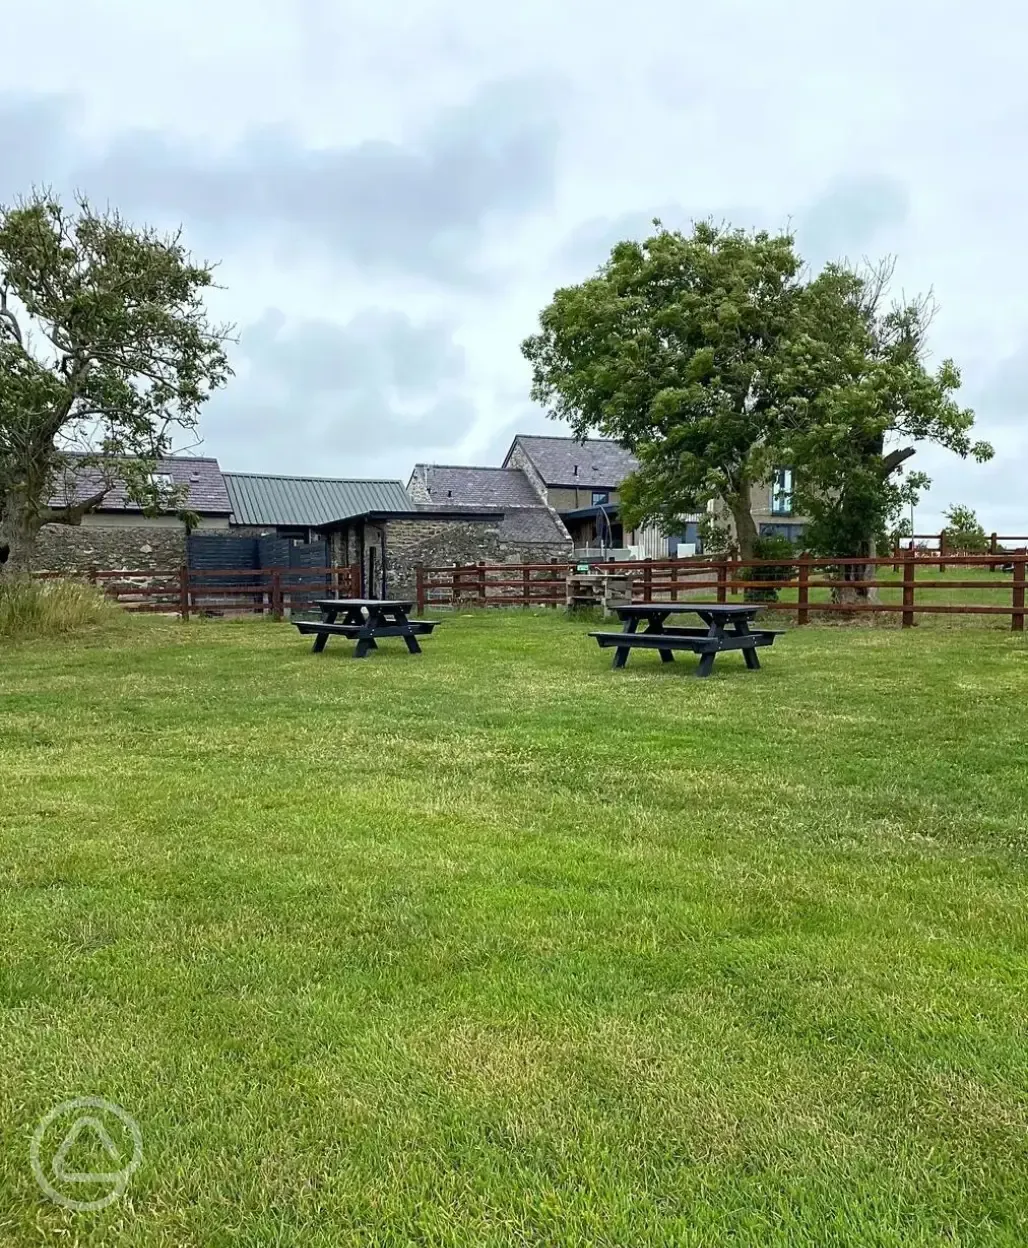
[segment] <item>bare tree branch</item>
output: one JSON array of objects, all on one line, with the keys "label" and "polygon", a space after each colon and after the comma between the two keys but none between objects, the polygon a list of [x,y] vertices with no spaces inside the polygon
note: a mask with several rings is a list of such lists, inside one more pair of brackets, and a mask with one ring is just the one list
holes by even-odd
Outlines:
[{"label": "bare tree branch", "polygon": [[891,452],[883,458],[881,468],[883,477],[889,475],[904,462],[912,457],[916,454],[916,448],[911,447],[901,449],[897,449]]},{"label": "bare tree branch", "polygon": [[10,310],[7,297],[8,293],[8,287],[6,283],[0,288],[0,331],[6,324],[7,330],[22,349],[24,349],[24,342],[22,332],[18,321],[14,313]]},{"label": "bare tree branch", "polygon": [[47,507],[41,510],[41,518],[43,523],[52,523],[73,526],[80,525],[84,515],[102,503],[113,487],[106,484],[103,489],[78,502],[57,508]]}]

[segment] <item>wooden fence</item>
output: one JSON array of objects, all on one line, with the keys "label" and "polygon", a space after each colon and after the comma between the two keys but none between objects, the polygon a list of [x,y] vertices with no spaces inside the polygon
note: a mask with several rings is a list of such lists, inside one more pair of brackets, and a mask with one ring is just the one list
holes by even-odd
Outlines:
[{"label": "wooden fence", "polygon": [[[92,570],[83,577],[103,589],[105,595],[129,611],[174,614],[188,620],[191,615],[270,615],[278,619],[287,614],[312,612],[317,598],[360,595],[360,568],[356,566],[253,569],[191,569],[183,565],[176,573],[124,570]],[[57,577],[60,573],[38,573],[43,578]]]},{"label": "wooden fence", "polygon": [[[921,614],[1008,615],[1013,631],[1024,631],[1027,553],[1023,550],[996,556],[947,556],[950,568],[985,569],[998,574],[991,579],[927,579],[918,573],[926,566],[911,550],[884,558],[821,559],[801,556],[785,565],[792,574],[788,579],[759,579],[760,568],[783,568],[783,560],[652,560],[606,563],[601,568],[633,575],[633,599],[640,602],[685,601],[690,598],[723,601],[749,590],[776,590],[783,598],[761,603],[765,610],[794,613],[797,624],[806,625],[813,614],[899,614],[903,627],[911,627]],[[570,565],[475,564],[458,567],[418,569],[417,580],[417,611],[448,606],[558,606],[565,602],[565,579]],[[941,603],[925,596],[938,590],[983,592],[987,597],[1001,591],[1007,602],[977,602]],[[896,566],[903,575],[895,580],[878,577]],[[896,601],[881,600],[882,593],[895,595]],[[868,579],[846,579],[854,574],[864,577],[873,568]],[[862,597],[865,590],[874,593],[874,601]],[[1001,573],[1003,567],[1012,567],[1012,575]]]},{"label": "wooden fence", "polygon": [[[948,564],[955,558],[967,553],[961,550],[951,533],[945,530],[935,534],[914,534],[912,538],[896,540],[893,551],[893,563],[896,567],[906,554],[912,551],[915,558],[938,563],[939,570],[944,573]],[[1007,555],[1008,559],[1028,548],[1028,535],[1012,536],[993,532],[985,537],[989,555]]]}]

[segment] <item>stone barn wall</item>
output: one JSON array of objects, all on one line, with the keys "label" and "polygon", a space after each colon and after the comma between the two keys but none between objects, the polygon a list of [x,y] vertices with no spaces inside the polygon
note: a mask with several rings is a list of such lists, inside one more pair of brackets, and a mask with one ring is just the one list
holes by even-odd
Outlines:
[{"label": "stone barn wall", "polygon": [[39,534],[34,562],[35,570],[84,575],[94,569],[138,571],[160,574],[176,573],[186,561],[186,535],[184,525],[130,525],[45,525]]}]

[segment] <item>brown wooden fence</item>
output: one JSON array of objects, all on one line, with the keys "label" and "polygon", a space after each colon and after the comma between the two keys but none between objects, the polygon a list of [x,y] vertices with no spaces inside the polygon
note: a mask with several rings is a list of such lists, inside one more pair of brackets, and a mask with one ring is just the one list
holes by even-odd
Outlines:
[{"label": "brown wooden fence", "polygon": [[[934,580],[918,574],[930,570],[912,551],[899,552],[899,578],[881,577],[897,566],[897,557],[823,560],[809,557],[796,558],[787,565],[793,574],[788,580],[759,579],[759,568],[782,568],[783,560],[649,560],[602,564],[603,569],[632,574],[635,602],[684,601],[690,598],[723,602],[748,590],[778,590],[781,600],[761,603],[764,610],[793,613],[799,625],[808,624],[813,614],[875,613],[900,615],[903,628],[912,626],[921,614],[999,615],[1010,617],[1012,630],[1024,631],[1027,554],[1024,550],[998,556],[948,556],[949,567],[991,571],[991,578]],[[440,606],[555,606],[565,602],[565,577],[571,565],[476,564],[458,567],[418,569],[417,612]],[[932,590],[972,592],[1006,601],[967,601],[944,603],[932,599]],[[873,592],[874,600],[849,601],[865,591]],[[855,573],[864,577],[871,568],[875,579],[845,579]],[[1000,571],[1012,566],[1012,575]]]},{"label": "brown wooden fence", "polygon": [[[101,588],[107,596],[131,612],[176,614],[187,620],[192,615],[270,615],[279,619],[286,614],[312,612],[317,598],[356,596],[360,594],[360,568],[356,566],[253,569],[191,569],[181,566],[176,573],[123,570],[90,570],[84,577]],[[38,573],[43,578],[57,577],[60,573]]]},{"label": "brown wooden fence", "polygon": [[[963,553],[952,534],[945,530],[935,534],[915,534],[910,538],[896,541],[893,551],[893,562],[896,566],[906,553],[912,552],[915,558],[938,563],[940,572],[945,572],[948,564]],[[989,555],[1007,555],[1008,559],[1028,548],[1028,535],[1002,535],[994,532],[985,536]]]}]

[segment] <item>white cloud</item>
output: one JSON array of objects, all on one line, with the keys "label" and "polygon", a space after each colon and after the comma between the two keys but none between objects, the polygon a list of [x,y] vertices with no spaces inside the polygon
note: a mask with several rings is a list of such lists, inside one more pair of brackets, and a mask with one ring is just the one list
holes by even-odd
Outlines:
[{"label": "white cloud", "polygon": [[[959,0],[840,0],[836,4],[734,0],[699,8],[671,0],[641,0],[630,10],[614,0],[526,0],[502,8],[472,0],[294,0],[186,0],[158,7],[129,0],[37,0],[29,6],[1,0],[5,47],[6,118],[0,132],[0,197],[38,181],[89,180],[141,215],[182,219],[196,249],[223,257],[217,313],[253,326],[269,306],[283,311],[282,341],[307,358],[308,376],[321,375],[334,329],[349,344],[362,308],[393,309],[415,327],[446,326],[440,353],[465,352],[459,383],[414,345],[405,367],[422,377],[414,426],[389,426],[388,446],[356,436],[352,403],[375,404],[382,387],[354,384],[332,412],[281,431],[275,423],[307,398],[298,370],[278,378],[275,402],[253,391],[244,372],[206,425],[209,449],[231,467],[274,468],[287,452],[292,467],[406,475],[415,457],[455,459],[496,449],[516,424],[540,420],[527,403],[528,374],[517,347],[556,284],[587,274],[621,230],[636,232],[656,213],[667,219],[728,215],[739,225],[779,228],[791,220],[812,257],[896,253],[898,282],[910,293],[932,287],[942,308],[933,330],[934,354],[957,359],[986,437],[1002,433],[1002,460],[979,469],[933,453],[922,456],[939,483],[922,509],[925,526],[935,528],[943,505],[976,499],[988,528],[1021,508],[1019,415],[1028,403],[1028,374],[1008,361],[1028,340],[1028,258],[1022,244],[1028,87],[1022,85],[1028,13],[1012,0],[974,7]],[[395,322],[375,322],[387,356]]]}]

